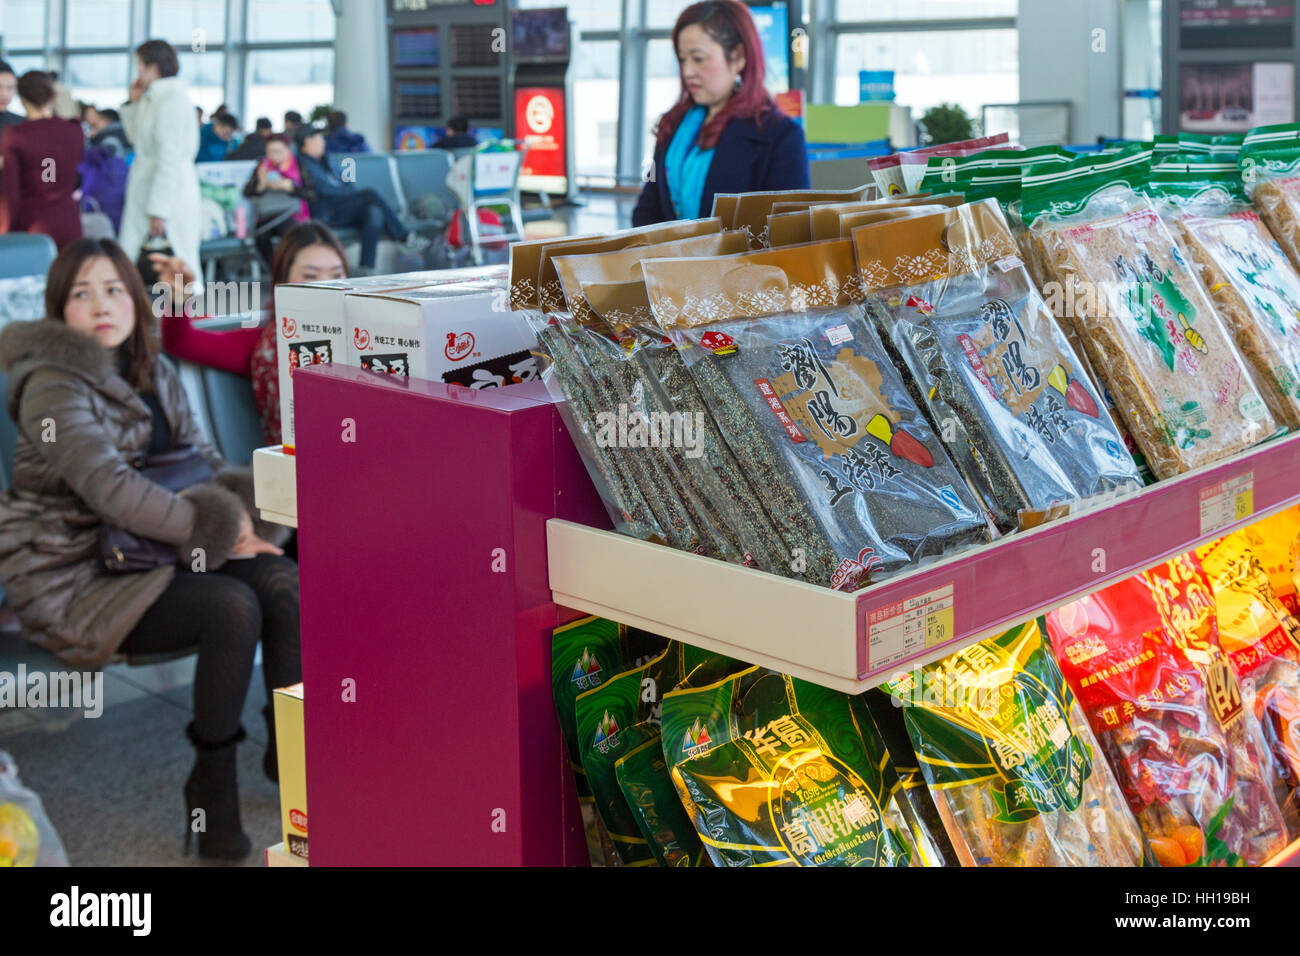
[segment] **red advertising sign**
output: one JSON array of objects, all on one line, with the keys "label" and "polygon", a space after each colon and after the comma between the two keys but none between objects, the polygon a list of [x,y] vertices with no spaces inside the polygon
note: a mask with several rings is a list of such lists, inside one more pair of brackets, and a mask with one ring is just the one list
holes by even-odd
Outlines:
[{"label": "red advertising sign", "polygon": [[543,177],[567,177],[566,154],[565,96],[563,87],[521,87],[515,89],[515,136],[527,142],[528,149],[524,155],[520,172],[522,176]]}]

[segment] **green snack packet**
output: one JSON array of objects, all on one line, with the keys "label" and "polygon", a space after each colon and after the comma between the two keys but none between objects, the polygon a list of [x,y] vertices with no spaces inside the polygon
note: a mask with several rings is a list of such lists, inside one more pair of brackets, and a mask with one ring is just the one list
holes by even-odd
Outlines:
[{"label": "green snack packet", "polygon": [[603,618],[589,616],[554,629],[552,643],[552,677],[553,695],[568,761],[573,772],[580,805],[586,825],[589,849],[594,863],[606,858],[592,814],[592,794],[579,756],[575,704],[578,695],[599,685],[614,675],[663,653],[669,640]]},{"label": "green snack packet", "polygon": [[1141,190],[1149,178],[1153,152],[1141,146],[1128,146],[1117,152],[1081,156],[1064,163],[1039,163],[1022,168],[1020,214],[1025,224],[1030,227],[1042,215],[1051,212],[1064,216],[1081,212],[1091,200],[1109,189],[1127,186],[1134,190]]},{"label": "green snack packet", "polygon": [[987,196],[972,196],[967,188],[977,175],[1015,172],[1024,167],[1035,163],[1058,164],[1067,162],[1075,155],[1059,146],[1051,145],[1022,150],[996,149],[985,150],[966,156],[931,156],[927,162],[925,174],[917,190],[932,193],[951,191],[965,192],[967,201],[974,201]]},{"label": "green snack packet", "polygon": [[1145,192],[1154,199],[1164,201],[1181,210],[1196,211],[1204,210],[1209,214],[1215,214],[1219,208],[1246,202],[1245,192],[1236,160],[1219,159],[1209,155],[1200,155],[1171,160],[1152,166]]},{"label": "green snack packet", "polygon": [[657,862],[662,866],[697,866],[702,864],[704,856],[703,847],[672,785],[664,755],[659,728],[647,721],[635,727],[632,738],[643,740],[615,762],[614,769],[618,784],[630,811]]},{"label": "green snack packet", "polygon": [[[669,858],[677,860],[677,847],[685,848],[689,857],[690,840],[679,833],[667,836],[663,830],[671,822],[671,806],[664,797],[672,792],[666,776],[660,779],[642,775],[653,763],[638,759],[624,773],[625,779],[636,782],[632,799],[640,803],[635,813],[617,776],[617,762],[646,743],[658,739],[662,696],[699,667],[717,667],[719,676],[740,665],[727,658],[670,640],[665,651],[646,663],[614,675],[595,688],[579,695],[575,701],[578,750],[596,809],[624,866],[648,866]],[[646,802],[654,802],[649,812],[649,836],[643,829]]]},{"label": "green snack packet", "polygon": [[708,686],[675,691],[665,697],[663,731],[665,758],[672,767],[672,780],[715,866],[778,865],[919,866],[919,856],[897,800],[901,784],[862,700],[759,668],[751,668]]},{"label": "green snack packet", "polygon": [[1143,857],[1142,836],[1105,761],[1097,758],[1097,743],[1043,638],[1046,626],[1040,618],[966,648],[942,660],[895,676],[885,686],[903,708],[907,729],[921,769],[957,850],[967,865],[1139,865]]}]

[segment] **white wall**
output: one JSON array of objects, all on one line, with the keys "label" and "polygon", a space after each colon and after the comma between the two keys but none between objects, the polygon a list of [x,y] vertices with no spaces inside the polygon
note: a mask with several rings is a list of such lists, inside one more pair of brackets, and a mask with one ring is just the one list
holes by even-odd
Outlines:
[{"label": "white wall", "polygon": [[[1119,136],[1121,132],[1123,43],[1121,14],[1123,0],[1020,0],[1018,17],[1019,39],[1019,84],[1021,101],[1069,100],[1073,106],[1069,143],[1085,144],[1095,142],[1098,136]],[[1022,125],[1021,135],[1028,139],[1033,131]]]},{"label": "white wall", "polygon": [[334,68],[334,106],[347,114],[351,130],[364,134],[375,151],[390,151],[394,145],[392,139],[388,58],[389,50],[385,6],[382,0],[341,0],[336,29]]}]

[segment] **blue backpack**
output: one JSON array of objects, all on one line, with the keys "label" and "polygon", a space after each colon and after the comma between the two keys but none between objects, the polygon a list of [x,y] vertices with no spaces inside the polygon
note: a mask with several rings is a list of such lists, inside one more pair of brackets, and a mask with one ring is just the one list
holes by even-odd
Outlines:
[{"label": "blue backpack", "polygon": [[[87,145],[79,169],[83,197],[82,204],[83,211],[101,211],[109,217],[116,231],[120,231],[128,172],[127,162],[104,147]],[[93,204],[87,202],[87,198],[95,200]]]}]

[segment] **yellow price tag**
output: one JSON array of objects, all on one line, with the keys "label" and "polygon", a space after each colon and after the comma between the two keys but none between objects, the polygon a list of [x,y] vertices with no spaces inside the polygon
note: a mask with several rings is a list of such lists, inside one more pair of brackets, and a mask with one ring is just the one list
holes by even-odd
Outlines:
[{"label": "yellow price tag", "polygon": [[952,606],[931,613],[926,616],[925,639],[926,649],[931,648],[951,639],[954,635],[954,616]]},{"label": "yellow price tag", "polygon": [[1248,488],[1236,494],[1235,503],[1235,520],[1239,520],[1247,517],[1253,514],[1253,488]]}]

